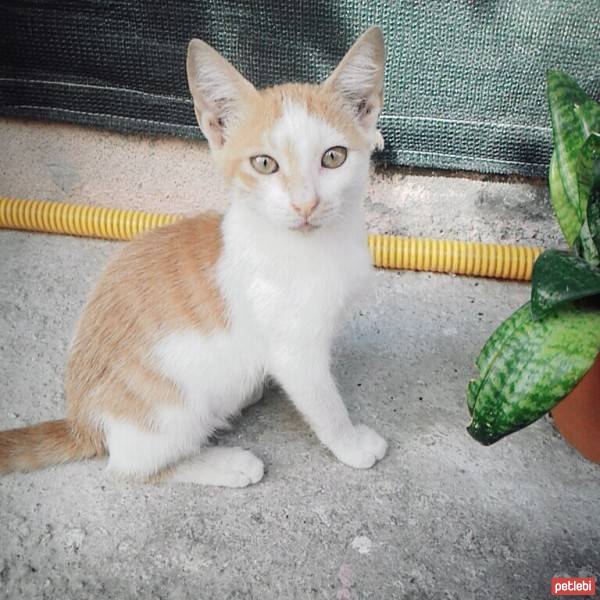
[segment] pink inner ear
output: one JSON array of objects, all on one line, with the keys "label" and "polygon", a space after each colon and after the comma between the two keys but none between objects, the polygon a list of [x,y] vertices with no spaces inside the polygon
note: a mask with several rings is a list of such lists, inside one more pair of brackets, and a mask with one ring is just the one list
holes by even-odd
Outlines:
[{"label": "pink inner ear", "polygon": [[357,110],[357,117],[362,126],[368,128],[374,127],[376,123],[378,115],[378,111],[377,100],[373,101],[375,99],[364,99],[360,101]]},{"label": "pink inner ear", "polygon": [[224,138],[222,134],[222,121],[219,119],[211,119],[209,125],[211,129],[212,135],[214,135],[215,139],[218,139],[218,142],[220,145],[224,143]]},{"label": "pink inner ear", "polygon": [[363,99],[359,102],[357,110],[358,116],[358,117],[362,119],[370,114],[373,107],[372,104],[367,101],[367,99]]},{"label": "pink inner ear", "polygon": [[200,121],[202,131],[208,140],[210,145],[216,148],[222,147],[225,141],[223,134],[223,124],[222,120],[210,114],[202,114]]}]

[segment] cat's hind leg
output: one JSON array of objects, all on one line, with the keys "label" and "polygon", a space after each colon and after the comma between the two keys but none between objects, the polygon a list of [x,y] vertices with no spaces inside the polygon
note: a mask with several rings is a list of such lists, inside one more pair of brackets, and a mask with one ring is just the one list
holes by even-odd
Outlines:
[{"label": "cat's hind leg", "polygon": [[160,482],[169,481],[202,485],[233,487],[244,487],[261,480],[264,473],[264,466],[261,460],[250,452],[237,447],[223,447],[217,446],[200,448],[200,441],[187,438],[182,431],[163,433],[145,430],[135,425],[121,421],[114,421],[108,429],[106,440],[109,456],[107,471],[118,476],[151,482]]},{"label": "cat's hind leg", "polygon": [[109,456],[107,467],[108,472],[117,476],[139,480],[145,480],[150,479],[174,464],[198,451],[203,440],[193,440],[182,431],[177,435],[176,431],[159,431],[145,428],[127,421],[115,419],[105,422],[106,437],[105,441]]}]

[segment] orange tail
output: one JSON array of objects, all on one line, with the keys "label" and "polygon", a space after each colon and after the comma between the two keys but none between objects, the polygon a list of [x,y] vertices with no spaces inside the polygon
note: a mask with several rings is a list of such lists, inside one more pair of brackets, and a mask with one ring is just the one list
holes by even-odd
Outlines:
[{"label": "orange tail", "polygon": [[39,469],[64,462],[103,455],[105,451],[100,432],[89,430],[84,431],[74,428],[70,422],[64,419],[55,421],[49,421],[27,427],[4,431],[0,431],[0,473],[7,473],[15,471],[27,471]]}]

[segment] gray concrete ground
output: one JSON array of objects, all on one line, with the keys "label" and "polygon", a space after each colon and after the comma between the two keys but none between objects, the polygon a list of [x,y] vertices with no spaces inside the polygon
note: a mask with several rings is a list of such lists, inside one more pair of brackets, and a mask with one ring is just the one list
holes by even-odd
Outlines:
[{"label": "gray concrete ground", "polygon": [[[566,445],[547,418],[487,449],[477,444],[466,433],[465,387],[479,349],[493,329],[529,296],[529,285],[420,273],[379,271],[370,292],[342,331],[335,347],[334,370],[353,418],[373,426],[390,441],[390,453],[378,466],[366,472],[347,469],[322,448],[279,390],[270,391],[263,402],[247,410],[218,443],[241,445],[255,452],[268,466],[263,482],[243,490],[141,485],[112,480],[103,473],[103,460],[0,478],[0,598],[122,599],[127,598],[272,598],[531,599],[547,598],[552,575],[600,576],[600,470]],[[14,427],[63,415],[62,374],[69,340],[87,294],[117,243],[0,230],[0,428]],[[0,145],[10,150],[0,155],[0,194],[179,210],[220,204],[221,200],[202,198],[208,182],[191,167],[198,160],[198,173],[208,172],[205,147],[185,141],[129,138],[72,127],[0,121]],[[544,186],[418,175],[397,171],[377,173],[366,203],[371,230],[462,239],[558,245]]]}]

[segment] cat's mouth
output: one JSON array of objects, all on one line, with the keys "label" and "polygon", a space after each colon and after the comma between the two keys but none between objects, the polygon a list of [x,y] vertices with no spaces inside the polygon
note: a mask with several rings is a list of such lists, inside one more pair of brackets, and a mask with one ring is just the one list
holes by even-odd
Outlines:
[{"label": "cat's mouth", "polygon": [[301,232],[306,233],[313,231],[319,228],[319,225],[307,222],[304,222],[291,228],[292,230]]}]

